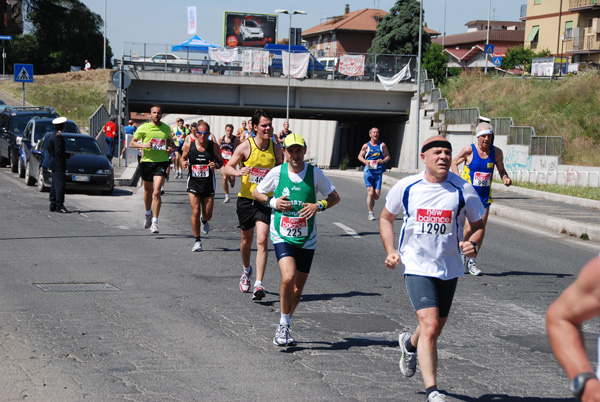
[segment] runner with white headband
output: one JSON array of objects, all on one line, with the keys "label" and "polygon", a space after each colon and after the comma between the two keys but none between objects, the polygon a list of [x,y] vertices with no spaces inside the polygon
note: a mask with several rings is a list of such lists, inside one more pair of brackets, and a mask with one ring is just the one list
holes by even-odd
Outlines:
[{"label": "runner with white headband", "polygon": [[[459,174],[459,165],[466,163],[462,172],[462,178],[473,185],[483,204],[486,210],[483,220],[484,228],[488,218],[490,206],[492,202],[491,185],[495,166],[498,171],[499,175],[506,186],[510,186],[512,182],[505,169],[503,159],[503,153],[501,149],[493,146],[493,130],[489,123],[483,122],[478,124],[476,131],[477,142],[463,148],[456,157],[452,160],[451,169],[455,174]],[[482,275],[482,271],[477,267],[475,257],[471,257],[466,262],[466,269],[471,275],[478,276]],[[464,241],[468,241],[471,235],[471,228],[467,220],[464,229]]]}]

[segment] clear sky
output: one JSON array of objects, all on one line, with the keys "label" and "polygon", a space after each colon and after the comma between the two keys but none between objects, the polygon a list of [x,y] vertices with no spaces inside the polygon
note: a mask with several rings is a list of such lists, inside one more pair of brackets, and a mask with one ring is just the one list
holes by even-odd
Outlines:
[{"label": "clear sky", "polygon": [[[236,0],[214,1],[180,0],[80,0],[89,8],[104,19],[106,5],[107,37],[116,57],[120,57],[125,42],[162,44],[177,44],[188,40],[191,36],[187,34],[187,6],[196,6],[198,23],[197,34],[204,39],[218,45],[223,46],[223,15],[224,11],[272,14],[275,9],[302,10],[306,11],[308,15],[294,15],[292,22],[294,27],[299,27],[304,30],[323,22],[326,18],[344,14],[345,4],[349,4],[351,11],[367,8],[377,8],[389,11],[396,1],[391,0],[307,0],[301,1],[276,0],[246,1]],[[446,3],[446,35],[466,32],[465,23],[472,20],[487,20],[489,0],[424,0],[424,16],[429,28],[442,32],[444,25],[444,9]],[[492,20],[519,21],[521,5],[526,4],[527,0],[491,0]],[[287,38],[289,23],[289,15],[280,15],[278,38]],[[97,49],[101,54],[103,49]]]}]

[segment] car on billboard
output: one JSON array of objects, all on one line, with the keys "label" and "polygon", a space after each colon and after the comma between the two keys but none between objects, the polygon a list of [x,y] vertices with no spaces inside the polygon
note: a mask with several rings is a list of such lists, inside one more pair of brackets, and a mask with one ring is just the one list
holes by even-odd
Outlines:
[{"label": "car on billboard", "polygon": [[239,31],[243,41],[250,39],[264,39],[264,34],[262,28],[256,21],[252,20],[245,19],[240,26]]}]

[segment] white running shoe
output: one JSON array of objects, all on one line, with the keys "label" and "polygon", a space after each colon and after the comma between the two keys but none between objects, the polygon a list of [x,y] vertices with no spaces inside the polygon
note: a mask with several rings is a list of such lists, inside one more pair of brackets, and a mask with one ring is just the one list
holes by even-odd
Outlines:
[{"label": "white running shoe", "polygon": [[198,252],[202,251],[202,243],[200,239],[196,240],[192,248],[192,252]]},{"label": "white running shoe", "polygon": [[433,391],[433,392],[429,394],[429,396],[427,400],[429,402],[445,402],[447,401],[446,396],[438,391]]},{"label": "white running shoe", "polygon": [[250,279],[252,272],[252,268],[250,265],[250,270],[249,274],[243,273],[240,279],[239,285],[240,289],[241,292],[245,293],[249,292],[250,286]]},{"label": "white running shoe", "polygon": [[263,286],[259,285],[255,285],[254,287],[252,300],[256,300],[258,301],[262,300],[265,296],[265,290]]},{"label": "white running shoe", "polygon": [[145,215],[145,223],[144,228],[147,229],[151,227],[152,221],[152,216],[151,214],[149,215]]},{"label": "white running shoe", "polygon": [[469,273],[474,276],[479,276],[483,275],[482,271],[477,267],[475,260],[472,260],[472,259],[467,262],[467,268]]},{"label": "white running shoe", "polygon": [[296,346],[296,341],[290,336],[291,329],[289,325],[283,325],[279,324],[277,328],[273,341],[274,345],[279,346]]},{"label": "white running shoe", "polygon": [[408,352],[405,346],[407,341],[412,335],[407,332],[402,332],[399,337],[399,343],[402,352],[401,357],[399,364],[400,369],[403,375],[407,377],[411,377],[415,374],[416,370],[417,360],[417,353],[415,352],[412,353]]},{"label": "white running shoe", "polygon": [[224,203],[229,203],[230,201],[230,196],[227,194],[225,197],[225,198],[223,202]]},{"label": "white running shoe", "polygon": [[209,233],[210,229],[210,225],[208,221],[204,223],[202,223],[201,232],[203,235],[207,235]]},{"label": "white running shoe", "polygon": [[158,234],[159,232],[158,224],[157,222],[153,222],[150,227],[151,233],[155,233]]},{"label": "white running shoe", "polygon": [[375,220],[375,216],[373,212],[369,212],[368,216],[368,220]]}]

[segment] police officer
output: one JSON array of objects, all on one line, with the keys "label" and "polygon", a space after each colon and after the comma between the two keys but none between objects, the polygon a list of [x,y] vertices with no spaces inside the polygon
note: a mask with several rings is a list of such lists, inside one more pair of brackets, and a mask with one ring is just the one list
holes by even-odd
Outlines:
[{"label": "police officer", "polygon": [[50,211],[55,211],[61,213],[69,213],[64,204],[67,160],[71,155],[66,152],[66,143],[62,133],[65,128],[65,124],[67,120],[65,117],[58,117],[52,121],[55,127],[56,132],[50,135],[48,142],[48,152],[50,156],[50,166],[52,177],[49,199],[50,203]]}]

